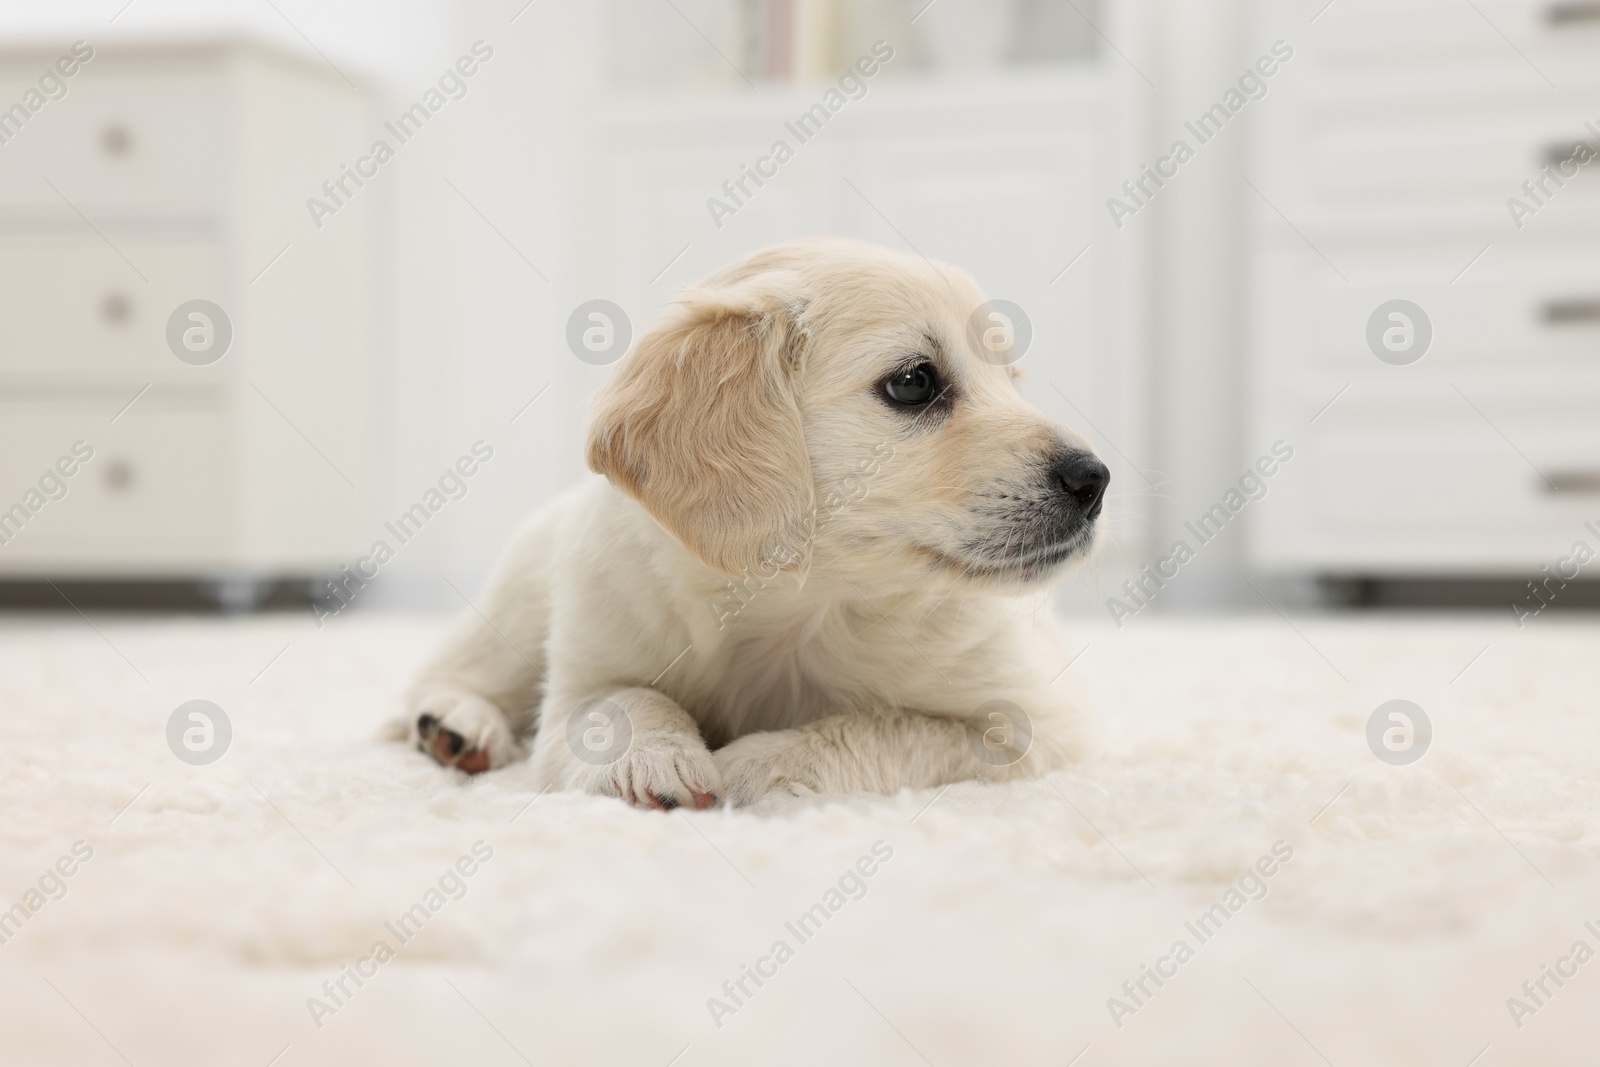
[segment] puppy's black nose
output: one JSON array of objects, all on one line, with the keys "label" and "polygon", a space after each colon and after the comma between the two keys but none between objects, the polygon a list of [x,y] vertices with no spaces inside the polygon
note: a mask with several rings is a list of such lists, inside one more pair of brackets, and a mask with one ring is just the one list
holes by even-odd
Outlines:
[{"label": "puppy's black nose", "polygon": [[1104,494],[1110,479],[1110,472],[1103,462],[1091,452],[1073,451],[1060,454],[1053,465],[1052,474],[1057,484],[1084,509],[1085,518],[1089,520],[1096,518],[1102,509]]}]

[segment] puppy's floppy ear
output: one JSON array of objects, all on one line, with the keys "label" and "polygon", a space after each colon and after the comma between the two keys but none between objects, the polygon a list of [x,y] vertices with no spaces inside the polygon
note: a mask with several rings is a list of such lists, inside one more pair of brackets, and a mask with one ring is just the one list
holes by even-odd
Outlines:
[{"label": "puppy's floppy ear", "polygon": [[804,574],[814,509],[814,488],[794,385],[795,366],[805,340],[791,305],[798,285],[788,274],[766,274],[727,288],[697,290],[678,299],[659,326],[641,339],[600,392],[589,427],[587,464],[640,502],[657,521],[709,567],[729,576],[786,569]]}]

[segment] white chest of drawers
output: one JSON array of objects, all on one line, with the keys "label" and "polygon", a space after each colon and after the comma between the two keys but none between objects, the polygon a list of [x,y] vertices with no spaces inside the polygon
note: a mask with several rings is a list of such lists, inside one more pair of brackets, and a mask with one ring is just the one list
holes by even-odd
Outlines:
[{"label": "white chest of drawers", "polygon": [[[366,548],[373,526],[371,503],[381,475],[375,413],[384,391],[376,362],[375,231],[383,179],[375,179],[317,227],[306,205],[382,132],[365,96],[330,68],[239,41],[177,46],[100,46],[65,79],[57,66],[70,44],[0,52],[0,110],[19,103],[22,113],[0,111],[0,539],[0,577],[178,578],[309,576],[334,570]],[[220,306],[231,326],[232,340],[222,358],[201,366],[178,357],[168,338],[169,320],[180,306],[197,299]],[[47,473],[81,441],[94,455],[65,479]]]},{"label": "white chest of drawers", "polygon": [[[1343,0],[1308,22],[1316,7],[1269,0],[1256,6],[1255,37],[1291,41],[1297,54],[1260,113],[1250,165],[1248,248],[1253,431],[1263,439],[1286,438],[1304,458],[1260,515],[1251,544],[1253,562],[1269,570],[1355,576],[1525,575],[1566,554],[1600,513],[1600,161],[1531,198],[1524,186],[1583,141],[1599,151],[1600,87],[1600,5],[1552,0],[1482,0],[1476,5],[1419,0],[1403,4]],[[1433,340],[1420,360],[1398,366],[1378,359],[1367,342],[1368,321],[1382,304],[1410,300],[1427,314]],[[1512,197],[1538,207],[1532,217],[1511,210]]]}]

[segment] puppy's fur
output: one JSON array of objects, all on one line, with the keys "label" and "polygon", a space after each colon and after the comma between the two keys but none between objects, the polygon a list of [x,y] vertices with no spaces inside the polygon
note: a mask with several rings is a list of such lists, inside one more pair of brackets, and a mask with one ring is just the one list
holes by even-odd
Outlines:
[{"label": "puppy's fur", "polygon": [[[1092,552],[1102,491],[1062,475],[1064,461],[1105,471],[1084,441],[1020,399],[1013,368],[979,356],[968,319],[985,298],[969,278],[953,268],[855,242],[812,240],[764,250],[684,293],[617,368],[599,395],[588,435],[588,464],[602,476],[566,494],[527,521],[501,559],[479,613],[469,613],[416,683],[410,697],[411,740],[442,762],[475,772],[517,760],[528,744],[540,784],[622,797],[641,807],[750,803],[772,791],[891,791],[968,779],[1033,776],[1064,765],[1081,753],[1081,715],[1053,681],[1070,659],[1037,592]],[[937,398],[908,408],[885,393],[885,380],[922,364],[938,376]],[[600,759],[583,758],[591,729],[604,752],[621,730],[623,748]]]}]

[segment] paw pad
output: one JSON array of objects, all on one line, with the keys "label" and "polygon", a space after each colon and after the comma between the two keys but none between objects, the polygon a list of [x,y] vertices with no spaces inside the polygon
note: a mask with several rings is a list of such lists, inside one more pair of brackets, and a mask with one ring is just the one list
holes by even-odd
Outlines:
[{"label": "paw pad", "polygon": [[450,766],[469,774],[480,773],[489,769],[489,758],[487,753],[481,750],[468,748],[466,740],[460,733],[440,725],[440,721],[435,715],[424,713],[417,719],[418,748],[444,766]]}]

